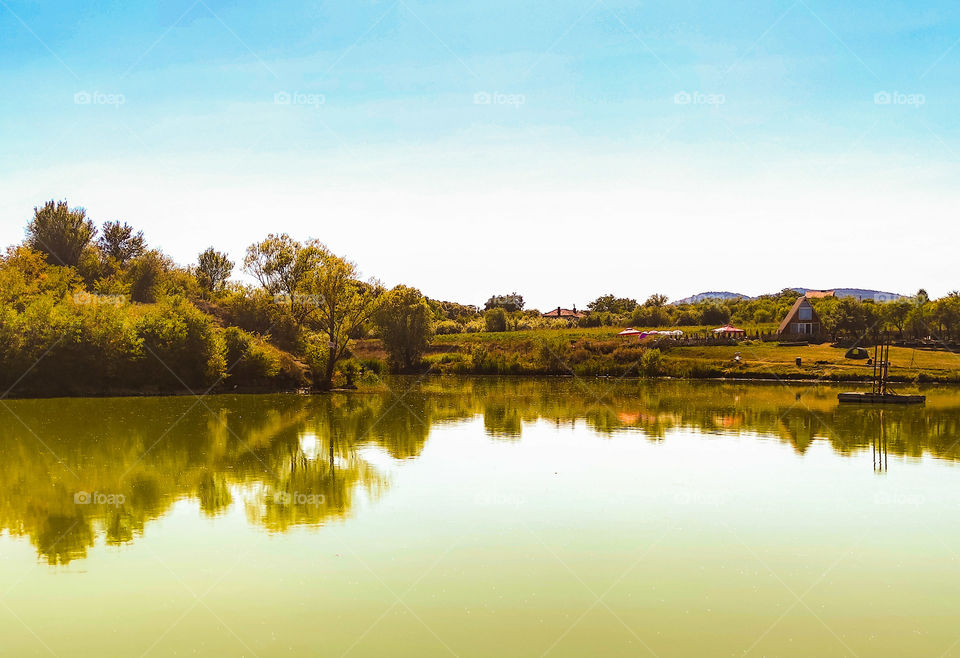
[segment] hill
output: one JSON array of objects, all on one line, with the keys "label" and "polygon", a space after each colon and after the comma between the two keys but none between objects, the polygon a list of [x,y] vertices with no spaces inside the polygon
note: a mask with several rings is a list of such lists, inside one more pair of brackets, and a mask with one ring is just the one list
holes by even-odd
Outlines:
[{"label": "hill", "polygon": [[721,300],[742,298],[745,299],[751,299],[750,296],[739,293],[724,291],[711,291],[698,293],[686,298],[672,302],[672,304],[689,304],[696,303],[707,300]]},{"label": "hill", "polygon": [[[854,297],[861,301],[871,299],[878,301],[896,301],[905,296],[897,293],[868,289],[849,288],[833,288],[837,297]],[[810,289],[798,287],[791,288],[804,295]]]},{"label": "hill", "polygon": [[[854,297],[861,301],[871,299],[878,301],[896,301],[906,296],[901,294],[871,289],[849,288],[830,288],[834,290],[837,297]],[[670,302],[675,305],[690,304],[711,300],[744,299],[754,299],[754,297],[740,293],[724,291],[711,291],[698,293],[683,299]],[[800,295],[814,289],[801,287],[790,287],[789,290],[796,290]],[[774,295],[778,293],[767,293]]]}]

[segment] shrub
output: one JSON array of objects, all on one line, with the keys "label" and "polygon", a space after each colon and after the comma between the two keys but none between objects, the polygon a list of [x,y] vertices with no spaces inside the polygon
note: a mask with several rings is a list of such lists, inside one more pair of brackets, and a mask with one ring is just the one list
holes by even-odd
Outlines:
[{"label": "shrub", "polygon": [[136,322],[136,333],[144,348],[144,362],[142,373],[146,383],[160,383],[165,390],[184,387],[195,389],[214,385],[222,379],[226,373],[225,348],[222,336],[216,331],[211,318],[187,302],[176,298],[151,307]]},{"label": "shrub", "polygon": [[284,349],[291,350],[298,348],[297,329],[291,316],[274,301],[274,297],[262,290],[252,290],[240,288],[225,295],[210,310],[225,324],[237,326],[249,332],[261,335]]},{"label": "shrub", "polygon": [[602,324],[601,317],[602,313],[591,313],[579,319],[578,326],[588,328],[600,327]]},{"label": "shrub", "polygon": [[260,387],[271,385],[275,387],[294,388],[304,384],[302,368],[288,355],[268,344],[260,338],[252,335],[236,327],[229,327],[223,330],[223,337],[225,345],[228,382],[236,386]]},{"label": "shrub", "polygon": [[437,335],[458,334],[463,332],[463,326],[452,320],[444,320],[437,323],[435,327],[435,332]]},{"label": "shrub", "polygon": [[663,363],[663,359],[661,351],[656,348],[646,349],[641,357],[640,368],[641,372],[648,376],[655,376],[661,374]]},{"label": "shrub", "polygon": [[394,288],[383,295],[379,307],[373,316],[377,331],[389,356],[390,365],[399,370],[408,370],[418,366],[433,334],[430,308],[419,290],[401,285]]},{"label": "shrub", "polygon": [[503,308],[494,308],[484,313],[484,320],[485,330],[488,332],[504,332],[507,328],[507,317]]},{"label": "shrub", "polygon": [[387,364],[384,360],[374,357],[360,359],[360,363],[365,369],[378,376],[381,376],[388,373],[388,368]]},{"label": "shrub", "polygon": [[488,355],[486,348],[481,345],[473,345],[471,352],[471,368],[476,372],[482,372],[484,371]]},{"label": "shrub", "polygon": [[132,301],[140,303],[153,303],[157,301],[162,293],[161,284],[164,275],[170,266],[158,251],[150,251],[132,261],[127,274]]}]

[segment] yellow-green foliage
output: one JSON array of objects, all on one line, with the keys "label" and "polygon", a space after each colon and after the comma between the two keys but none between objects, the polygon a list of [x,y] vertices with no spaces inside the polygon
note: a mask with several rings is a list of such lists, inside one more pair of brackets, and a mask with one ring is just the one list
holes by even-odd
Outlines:
[{"label": "yellow-green foliage", "polygon": [[[74,269],[47,265],[40,253],[20,247],[9,251],[0,266],[0,391],[16,386],[15,394],[56,394],[158,391],[208,390],[230,380],[231,385],[289,387],[303,385],[303,374],[294,359],[262,340],[236,328],[222,329],[213,318],[182,297],[164,297],[154,304],[132,304],[126,294],[94,294],[82,288]],[[228,373],[228,364],[236,367]]]}]

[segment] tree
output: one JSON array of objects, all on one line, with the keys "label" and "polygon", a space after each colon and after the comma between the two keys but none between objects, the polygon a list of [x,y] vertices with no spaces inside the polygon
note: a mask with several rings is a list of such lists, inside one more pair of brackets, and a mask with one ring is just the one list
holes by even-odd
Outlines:
[{"label": "tree", "polygon": [[332,384],[336,364],[346,353],[350,338],[374,313],[383,291],[382,285],[375,281],[365,282],[358,280],[358,272],[355,264],[333,254],[319,243],[313,243],[312,247],[317,253],[316,263],[305,274],[300,284],[294,289],[294,293],[308,296],[314,303],[314,311],[308,315],[309,323],[328,339],[328,349],[323,380],[319,384],[321,388],[329,388]]},{"label": "tree", "polygon": [[269,234],[264,241],[250,245],[247,249],[244,261],[244,269],[255,277],[265,289],[274,294],[283,293],[292,295],[319,258],[319,244],[313,241],[305,245],[293,239],[287,234]]},{"label": "tree", "polygon": [[900,337],[902,338],[907,319],[913,306],[907,300],[900,300],[887,303],[883,307],[884,312],[883,314],[886,322],[896,328]]},{"label": "tree", "polygon": [[489,332],[501,332],[506,331],[506,313],[503,308],[494,308],[487,311],[484,315],[485,329]]},{"label": "tree", "polygon": [[134,232],[130,225],[116,221],[112,222],[108,221],[102,226],[102,234],[98,241],[98,245],[103,254],[115,260],[122,268],[127,262],[140,256],[144,253],[146,246],[142,231]]},{"label": "tree", "polygon": [[425,350],[433,333],[430,308],[419,290],[402,285],[398,285],[384,295],[373,318],[392,365],[402,370],[412,369],[420,364]]},{"label": "tree", "polygon": [[141,303],[154,303],[158,301],[162,291],[163,276],[171,269],[172,263],[157,250],[150,250],[132,261],[125,275],[130,281],[131,301]]},{"label": "tree", "polygon": [[276,235],[270,234],[264,241],[248,246],[244,260],[244,270],[253,275],[267,291],[274,295],[277,300],[285,302],[298,328],[302,328],[307,319],[316,311],[316,301],[301,290],[309,274],[319,265],[326,248],[314,239],[304,244],[294,240],[287,234]]},{"label": "tree", "polygon": [[598,313],[629,314],[638,306],[638,302],[634,299],[616,297],[612,294],[607,294],[599,297],[588,305],[588,309],[593,312]]},{"label": "tree", "polygon": [[197,276],[198,281],[203,288],[210,291],[215,291],[221,288],[231,275],[235,264],[228,258],[227,254],[216,251],[212,247],[208,247],[205,251],[198,255]]},{"label": "tree", "polygon": [[668,300],[667,296],[657,293],[656,293],[648,297],[648,299],[644,302],[644,306],[648,307],[657,308],[662,308],[667,304]]},{"label": "tree", "polygon": [[702,323],[709,325],[723,324],[729,321],[730,316],[729,311],[725,306],[718,304],[709,302],[702,305]]},{"label": "tree", "polygon": [[86,218],[86,211],[82,208],[70,209],[66,201],[55,202],[51,200],[41,208],[34,208],[34,216],[26,230],[27,236],[26,245],[44,254],[51,265],[76,266],[83,251],[93,240],[96,230],[92,221]]},{"label": "tree", "polygon": [[477,316],[478,312],[476,307],[447,301],[432,300],[428,298],[427,302],[434,310],[435,316],[439,319],[445,319],[458,322],[462,322]]},{"label": "tree", "polygon": [[494,295],[489,298],[485,304],[485,310],[490,310],[496,308],[501,308],[507,312],[512,312],[521,310],[525,307],[523,297],[515,292],[506,295]]}]

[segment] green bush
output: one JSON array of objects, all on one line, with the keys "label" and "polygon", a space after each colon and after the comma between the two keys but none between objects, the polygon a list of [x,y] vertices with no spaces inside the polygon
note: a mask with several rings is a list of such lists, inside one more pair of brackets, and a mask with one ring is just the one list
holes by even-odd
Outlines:
[{"label": "green bush", "polygon": [[503,332],[507,330],[507,315],[503,308],[494,308],[484,313],[484,320],[485,330],[488,332]]},{"label": "green bush", "polygon": [[234,325],[252,333],[267,337],[274,343],[287,350],[295,350],[298,346],[297,327],[289,313],[285,313],[274,297],[264,291],[239,288],[224,295],[211,308],[211,312],[227,325]]},{"label": "green bush", "polygon": [[156,385],[165,390],[181,388],[198,389],[213,386],[221,381],[226,373],[225,346],[222,337],[216,329],[211,318],[186,301],[175,298],[147,308],[136,324],[136,332],[143,345],[144,359],[142,374],[147,385]]},{"label": "green bush", "polygon": [[458,334],[463,332],[463,326],[452,320],[444,320],[437,323],[435,327],[435,333],[438,335]]},{"label": "green bush", "polygon": [[361,365],[368,371],[378,376],[386,375],[389,371],[387,362],[382,359],[372,357],[360,359]]},{"label": "green bush", "polygon": [[656,348],[652,348],[644,351],[640,363],[640,369],[643,374],[649,376],[656,376],[662,373],[663,365],[663,356],[660,350]]},{"label": "green bush", "polygon": [[229,327],[223,330],[223,336],[226,349],[227,383],[234,386],[282,388],[289,389],[298,388],[308,383],[302,366],[291,357],[263,340],[236,327]]}]

